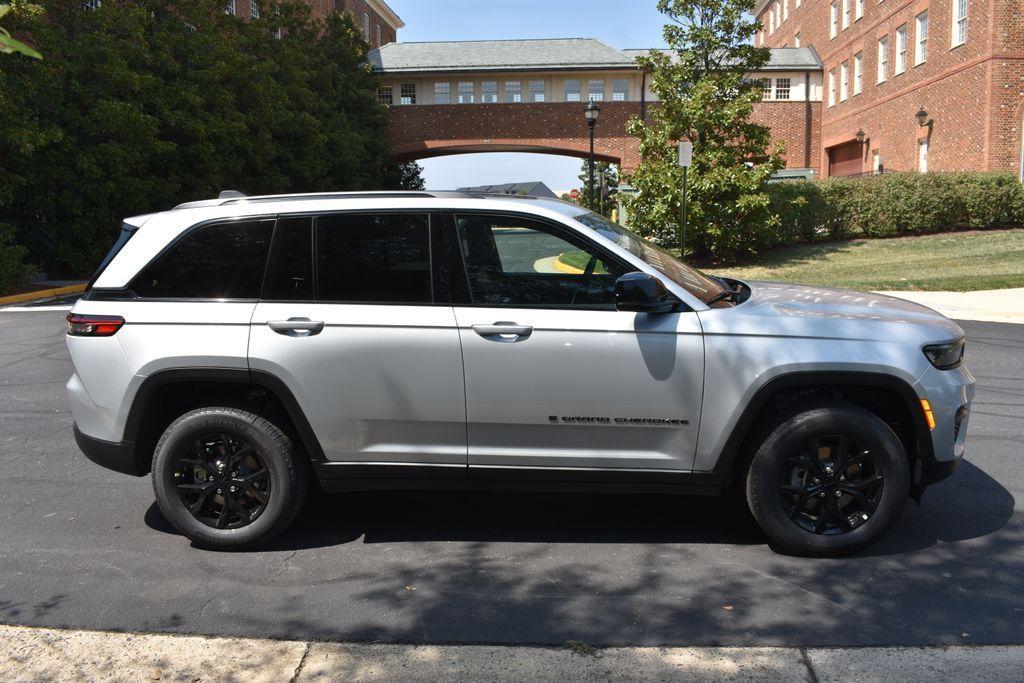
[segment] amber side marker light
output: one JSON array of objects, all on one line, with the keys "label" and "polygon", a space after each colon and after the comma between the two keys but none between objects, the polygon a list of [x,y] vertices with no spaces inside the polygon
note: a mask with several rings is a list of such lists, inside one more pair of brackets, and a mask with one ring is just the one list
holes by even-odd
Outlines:
[{"label": "amber side marker light", "polygon": [[66,316],[67,324],[67,335],[72,336],[99,337],[108,337],[113,335],[124,325],[125,320],[119,316],[82,315],[70,313]]},{"label": "amber side marker light", "polygon": [[920,401],[921,405],[929,430],[934,430],[936,426],[936,423],[930,403],[927,399],[922,398]]}]

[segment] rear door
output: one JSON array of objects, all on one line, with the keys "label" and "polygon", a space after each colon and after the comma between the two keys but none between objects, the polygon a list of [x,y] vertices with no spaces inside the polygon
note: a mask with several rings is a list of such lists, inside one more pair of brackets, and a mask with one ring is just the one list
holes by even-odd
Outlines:
[{"label": "rear door", "polygon": [[530,470],[690,470],[693,461],[703,386],[703,342],[698,318],[694,312],[651,314],[616,311],[613,301],[615,279],[634,268],[564,227],[525,216],[463,213],[455,214],[451,231],[463,258],[468,292],[455,307],[465,363],[470,475],[476,477],[498,469],[526,473]]},{"label": "rear door", "polygon": [[438,216],[426,211],[399,213],[345,213],[279,218],[264,295],[252,318],[249,353],[251,369],[271,373],[287,383],[319,440],[329,464],[342,476],[369,472],[371,476],[465,475],[466,463],[465,401],[460,343],[452,308],[448,302],[435,303],[435,288],[432,280],[430,234]]}]

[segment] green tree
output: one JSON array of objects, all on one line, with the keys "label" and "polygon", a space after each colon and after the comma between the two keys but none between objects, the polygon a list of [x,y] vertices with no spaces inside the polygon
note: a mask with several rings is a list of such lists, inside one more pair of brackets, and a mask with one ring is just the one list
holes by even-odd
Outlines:
[{"label": "green tree", "polygon": [[[8,54],[19,53],[37,59],[42,59],[42,55],[37,51],[25,43],[14,38],[4,27],[0,26],[0,54]],[[8,4],[0,4],[0,20],[12,10],[12,5]]]},{"label": "green tree", "polygon": [[68,274],[88,275],[109,246],[123,217],[167,208],[185,200],[212,197],[225,188],[257,193],[398,188],[409,177],[392,159],[386,133],[386,110],[376,100],[376,78],[366,61],[367,45],[348,14],[333,14],[324,22],[312,21],[305,1],[286,0],[263,6],[260,19],[250,22],[223,13],[223,0],[139,0],[129,3],[104,3],[95,11],[82,9],[81,0],[42,0],[43,14],[15,17],[14,30],[31,37],[46,55],[46,61],[5,59],[0,81],[0,215],[55,237],[58,267]]},{"label": "green tree", "polygon": [[[610,216],[617,203],[616,194],[619,183],[618,171],[612,164],[602,161],[595,161],[594,168],[594,206],[590,206],[590,177],[589,160],[583,160],[581,172],[577,178],[582,182],[579,188],[580,196],[578,204],[583,207],[605,215]],[[602,172],[604,179],[605,197],[603,203],[601,193],[601,182]],[[563,195],[562,199],[567,199],[569,195]]]},{"label": "green tree", "polygon": [[677,141],[687,139],[694,145],[693,165],[688,172],[688,252],[704,259],[730,257],[749,251],[750,235],[774,229],[779,221],[771,212],[765,186],[771,175],[783,165],[780,148],[771,149],[770,129],[751,121],[753,106],[760,96],[759,86],[746,76],[767,64],[769,50],[752,46],[757,24],[750,15],[756,0],[659,0],[658,8],[669,20],[663,32],[669,51],[654,51],[638,59],[640,66],[651,73],[652,86],[660,101],[652,110],[650,121],[632,120],[628,130],[640,140],[641,164],[626,180],[639,192],[623,199],[633,228],[665,245],[678,245],[678,228],[680,221],[682,174],[677,162]]}]

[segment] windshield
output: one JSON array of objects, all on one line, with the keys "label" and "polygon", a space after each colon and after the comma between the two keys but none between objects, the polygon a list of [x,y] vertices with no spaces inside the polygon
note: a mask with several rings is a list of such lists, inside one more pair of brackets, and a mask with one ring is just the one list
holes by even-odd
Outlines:
[{"label": "windshield", "polygon": [[720,282],[689,266],[656,245],[598,214],[590,212],[572,216],[574,220],[596,231],[604,237],[616,243],[659,271],[706,304],[727,290]]}]

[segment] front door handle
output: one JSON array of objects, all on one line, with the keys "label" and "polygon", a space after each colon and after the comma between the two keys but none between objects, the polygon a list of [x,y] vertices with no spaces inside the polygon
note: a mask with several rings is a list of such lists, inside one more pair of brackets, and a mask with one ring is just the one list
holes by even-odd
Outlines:
[{"label": "front door handle", "polygon": [[322,321],[311,321],[310,319],[301,317],[294,317],[284,321],[270,321],[266,324],[274,331],[283,335],[298,337],[312,336],[320,333],[326,324]]},{"label": "front door handle", "polygon": [[511,322],[497,322],[491,325],[483,324],[472,325],[473,331],[483,338],[503,342],[516,342],[526,340],[532,333],[534,327],[527,325],[521,325]]}]

